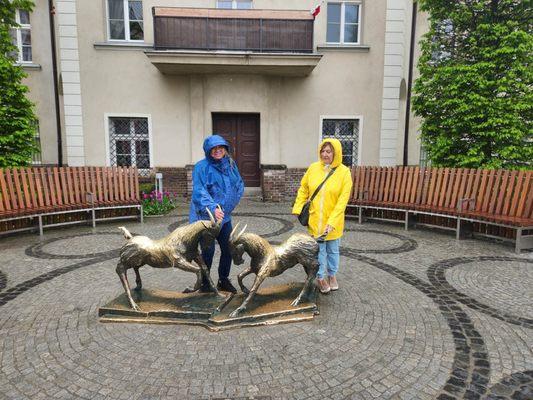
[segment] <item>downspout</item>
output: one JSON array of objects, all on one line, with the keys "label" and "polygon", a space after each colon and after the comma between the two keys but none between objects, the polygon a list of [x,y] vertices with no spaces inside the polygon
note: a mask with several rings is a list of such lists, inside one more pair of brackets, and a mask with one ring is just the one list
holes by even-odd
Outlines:
[{"label": "downspout", "polygon": [[408,74],[407,92],[406,105],[405,124],[404,133],[404,140],[403,163],[404,166],[408,165],[408,155],[409,133],[410,112],[411,94],[412,90],[413,68],[414,57],[415,39],[416,22],[417,12],[417,2],[414,0],[412,8],[411,34],[410,43],[409,61]]},{"label": "downspout", "polygon": [[54,88],[55,104],[56,114],[57,136],[58,166],[63,166],[63,153],[60,111],[59,89],[58,74],[56,51],[55,26],[54,18],[55,12],[55,8],[53,4],[53,0],[49,0],[49,10],[50,30],[51,44],[52,56],[53,76]]}]

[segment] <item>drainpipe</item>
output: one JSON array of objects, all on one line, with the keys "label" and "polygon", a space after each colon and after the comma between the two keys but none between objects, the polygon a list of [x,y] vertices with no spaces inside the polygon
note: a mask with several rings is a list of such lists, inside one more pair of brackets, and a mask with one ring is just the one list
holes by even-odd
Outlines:
[{"label": "drainpipe", "polygon": [[50,28],[51,44],[52,56],[53,76],[54,88],[55,104],[56,114],[57,136],[58,165],[59,167],[63,166],[62,134],[61,129],[60,109],[59,90],[58,73],[56,51],[55,26],[54,18],[55,12],[55,8],[53,4],[53,0],[49,0],[49,12]]},{"label": "drainpipe", "polygon": [[407,88],[406,109],[405,119],[404,140],[403,164],[404,166],[408,165],[408,155],[409,133],[410,108],[412,87],[413,67],[414,58],[415,40],[416,21],[417,13],[417,2],[414,0],[412,8],[412,13],[410,47],[409,57],[408,78]]}]

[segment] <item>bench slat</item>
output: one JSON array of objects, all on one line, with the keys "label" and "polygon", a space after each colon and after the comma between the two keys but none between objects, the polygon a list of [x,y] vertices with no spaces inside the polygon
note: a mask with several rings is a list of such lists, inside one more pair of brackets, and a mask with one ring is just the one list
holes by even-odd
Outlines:
[{"label": "bench slat", "polygon": [[17,196],[17,197],[19,208],[24,209],[26,208],[23,197],[23,193],[21,189],[21,185],[19,179],[19,170],[15,167],[12,171],[13,179]]},{"label": "bench slat", "polygon": [[9,200],[9,192],[7,188],[7,185],[5,177],[5,170],[1,168],[0,169],[0,190],[1,194],[0,203],[0,210],[5,211],[10,211],[11,209],[11,204]]},{"label": "bench slat", "polygon": [[36,185],[35,179],[35,175],[36,169],[30,168],[26,168],[26,174],[29,187],[29,194],[33,207],[38,207],[38,201]]}]

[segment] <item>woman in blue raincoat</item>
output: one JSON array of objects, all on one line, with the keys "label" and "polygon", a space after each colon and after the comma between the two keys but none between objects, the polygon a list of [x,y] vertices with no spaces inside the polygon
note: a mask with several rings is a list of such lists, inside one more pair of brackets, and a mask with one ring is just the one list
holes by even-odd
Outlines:
[{"label": "woman in blue raincoat", "polygon": [[[217,289],[235,293],[236,289],[229,280],[232,259],[230,253],[228,241],[232,230],[231,213],[240,201],[244,191],[244,184],[235,162],[229,155],[229,143],[219,135],[213,135],[206,138],[203,145],[203,149],[205,153],[205,158],[195,164],[193,172],[193,190],[190,208],[189,222],[192,223],[199,220],[210,220],[206,208],[210,210],[217,220],[222,219],[222,226],[217,239],[221,250],[221,254],[218,271],[219,277]],[[202,256],[209,269],[211,269],[215,248],[214,242],[211,247],[202,250]]]}]

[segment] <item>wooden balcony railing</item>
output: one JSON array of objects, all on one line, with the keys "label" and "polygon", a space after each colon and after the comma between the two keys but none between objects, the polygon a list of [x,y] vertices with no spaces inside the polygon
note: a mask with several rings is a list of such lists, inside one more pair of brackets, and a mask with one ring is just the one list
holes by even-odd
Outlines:
[{"label": "wooden balcony railing", "polygon": [[179,8],[153,7],[154,27],[154,46],[156,50],[178,49],[183,50],[221,50],[236,51],[269,52],[313,53],[313,18],[308,11],[258,10],[233,10],[211,9]]}]

